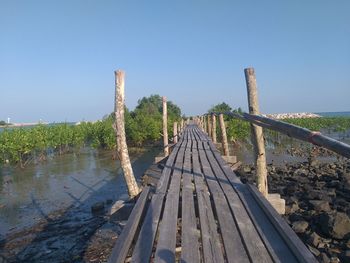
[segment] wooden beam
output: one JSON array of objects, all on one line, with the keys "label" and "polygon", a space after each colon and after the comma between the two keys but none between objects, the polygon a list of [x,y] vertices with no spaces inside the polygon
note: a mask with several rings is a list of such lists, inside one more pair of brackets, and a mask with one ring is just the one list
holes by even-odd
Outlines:
[{"label": "wooden beam", "polygon": [[173,127],[173,135],[174,143],[177,143],[178,141],[178,130],[177,132],[178,127],[178,123],[176,122],[174,122]]},{"label": "wooden beam", "polygon": [[227,137],[225,124],[223,116],[223,114],[220,114],[219,116],[220,130],[221,128],[222,145],[225,157],[230,155],[229,150]]},{"label": "wooden beam", "polygon": [[[251,124],[252,142],[254,147],[255,157],[256,170],[257,182],[257,186],[260,192],[267,198],[268,192],[267,178],[266,157],[263,132],[263,128],[254,124]],[[255,73],[253,68],[248,68],[244,70],[245,74],[247,90],[248,95],[249,113],[255,115],[259,114],[259,107],[258,100],[257,87]]]},{"label": "wooden beam", "polygon": [[212,114],[212,139],[213,143],[216,143],[217,141],[216,126],[216,118],[215,114]]},{"label": "wooden beam", "polygon": [[164,152],[164,156],[168,156],[169,154],[169,147],[167,125],[167,101],[165,96],[164,95],[162,99],[163,107],[163,142]]},{"label": "wooden beam", "polygon": [[124,176],[127,186],[130,198],[136,196],[140,191],[135,178],[133,172],[128,152],[128,149],[126,141],[125,130],[124,109],[125,101],[124,82],[125,72],[120,70],[116,71],[115,72],[115,122],[113,125],[113,130],[114,128],[117,144],[117,150]]}]

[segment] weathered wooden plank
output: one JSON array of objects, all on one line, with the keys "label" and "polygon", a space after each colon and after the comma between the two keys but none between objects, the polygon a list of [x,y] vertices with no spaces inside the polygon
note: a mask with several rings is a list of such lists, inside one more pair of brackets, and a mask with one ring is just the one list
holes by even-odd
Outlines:
[{"label": "weathered wooden plank", "polygon": [[270,253],[271,257],[273,258],[274,262],[293,263],[299,262],[295,256],[289,248],[286,242],[285,242],[269,219],[266,216],[264,212],[254,199],[252,195],[247,188],[247,185],[241,184],[243,185],[238,186],[235,188],[238,194],[248,213],[265,245]]},{"label": "weathered wooden plank", "polygon": [[216,159],[229,181],[236,191],[245,207],[257,230],[271,256],[275,262],[296,262],[297,260],[292,252],[288,246],[269,219],[266,216],[261,208],[251,195],[246,193],[246,185],[242,184],[240,180],[230,168],[226,162],[222,159],[220,153],[215,147],[213,143],[209,142],[209,145]]},{"label": "weathered wooden plank", "polygon": [[215,220],[214,215],[211,204],[209,193],[204,181],[203,175],[201,170],[198,153],[198,142],[194,142],[192,146],[193,172],[194,180],[198,203],[199,216],[200,220],[200,227],[202,244],[203,256],[203,262],[207,263],[214,262],[224,262],[224,258],[221,249],[221,244],[217,230],[217,226]]},{"label": "weathered wooden plank", "polygon": [[186,143],[182,144],[177,156],[175,164],[173,168],[173,172],[169,189],[166,198],[162,221],[159,228],[159,234],[155,256],[155,262],[158,263],[175,262],[176,235],[177,231],[177,223],[179,202],[180,188],[183,165],[183,161],[185,148],[185,144]]},{"label": "weathered wooden plank", "polygon": [[183,136],[180,140],[174,147],[172,154],[170,154],[163,170],[162,175],[157,185],[156,193],[161,193],[165,194],[167,190],[170,176],[172,169],[173,166],[178,152],[184,142],[184,140],[186,136]]},{"label": "weathered wooden plank", "polygon": [[260,205],[265,212],[265,213],[273,223],[283,238],[288,244],[290,249],[293,251],[294,255],[298,258],[299,262],[309,263],[313,263],[318,262],[316,259],[307,248],[285,221],[281,218],[274,208],[271,205],[261,194],[254,186],[248,185],[248,189],[253,193],[253,196]]},{"label": "weathered wooden plank", "polygon": [[220,167],[213,155],[208,144],[204,144],[203,146],[209,162],[218,181],[222,188],[231,209],[236,222],[241,236],[252,262],[272,262],[272,260],[267,249],[262,241],[260,236],[256,229],[239,197],[233,188],[228,179],[223,172]]},{"label": "weathered wooden plank", "polygon": [[180,148],[184,141],[183,137],[181,137],[180,141],[176,144],[173,151],[170,155],[166,163],[162,173],[162,177],[160,179],[157,186],[156,192],[152,199],[151,203],[148,209],[137,240],[132,256],[132,262],[146,262],[150,259],[153,245],[158,227],[159,220],[163,206],[164,197],[167,190],[169,180],[173,165],[178,152]]},{"label": "weathered wooden plank", "polygon": [[165,194],[160,193],[158,194],[154,194],[152,198],[151,203],[148,209],[143,223],[135,246],[133,251],[132,258],[131,262],[135,263],[144,262],[148,262],[151,256],[153,244],[158,226],[159,220]]},{"label": "weathered wooden plank", "polygon": [[195,212],[194,199],[193,195],[194,193],[194,188],[192,182],[193,176],[191,173],[191,166],[192,136],[190,132],[189,134],[191,135],[185,151],[184,164],[182,195],[182,232],[181,245],[182,249],[181,254],[181,262],[185,263],[188,262],[194,262],[192,263],[200,262],[198,235],[197,225]]},{"label": "weathered wooden plank", "polygon": [[138,199],[135,205],[123,230],[121,234],[118,238],[114,247],[113,248],[111,255],[108,261],[110,263],[120,263],[124,262],[136,232],[140,223],[141,218],[145,210],[149,195],[150,191],[150,187],[146,186],[143,190]]},{"label": "weathered wooden plank", "polygon": [[249,262],[249,258],[244,247],[241,237],[234,220],[233,216],[230,211],[230,207],[225,198],[225,196],[212,170],[211,165],[208,160],[206,155],[205,148],[206,143],[202,143],[201,147],[199,147],[199,155],[204,175],[207,181],[208,186],[213,198],[218,219],[221,233],[223,240],[228,262]]}]

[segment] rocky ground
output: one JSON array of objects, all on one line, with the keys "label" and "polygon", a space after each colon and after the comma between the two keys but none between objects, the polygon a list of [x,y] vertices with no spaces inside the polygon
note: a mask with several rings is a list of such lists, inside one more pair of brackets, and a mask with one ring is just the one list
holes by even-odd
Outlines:
[{"label": "rocky ground", "polygon": [[[273,165],[268,165],[268,184],[270,193],[279,193],[286,201],[286,213],[285,218],[292,228],[304,242],[320,262],[350,262],[350,161],[339,161],[332,163],[320,163],[314,159],[308,162],[293,164],[285,164],[277,166]],[[254,179],[255,171],[253,166],[244,166],[239,169],[238,174],[243,182],[247,182],[254,183]]]},{"label": "rocky ground", "polygon": [[[28,262],[45,263],[55,263],[106,262],[111,254],[112,249],[127,220],[136,200],[124,201],[118,201],[113,204],[112,200],[109,199],[104,202],[98,202],[87,209],[85,206],[62,209],[48,215],[40,222],[29,228],[11,233],[5,236],[0,236],[0,263]],[[159,163],[152,165],[145,173],[142,179],[143,184],[148,184],[155,185],[160,177],[166,158]]]},{"label": "rocky ground", "polygon": [[0,240],[0,263],[7,262],[48,262],[52,263],[67,262],[106,262],[110,254],[116,240],[126,222],[127,215],[118,215],[114,218],[108,215],[108,205],[111,201],[107,200],[106,203],[96,203],[92,209],[94,211],[89,213],[78,211],[74,209],[57,211],[51,214],[44,220],[32,227],[21,231],[10,234]]}]

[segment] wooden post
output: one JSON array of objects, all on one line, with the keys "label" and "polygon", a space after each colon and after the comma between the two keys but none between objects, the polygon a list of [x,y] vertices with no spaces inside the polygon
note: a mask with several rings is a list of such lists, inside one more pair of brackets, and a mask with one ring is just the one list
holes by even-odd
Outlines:
[{"label": "wooden post", "polygon": [[207,118],[208,131],[208,135],[211,139],[212,135],[212,131],[211,124],[210,116],[208,113]]},{"label": "wooden post", "polygon": [[178,142],[178,133],[177,129],[178,125],[177,127],[178,123],[176,122],[174,122],[173,127],[173,135],[174,139],[173,137],[173,142],[176,143]]},{"label": "wooden post", "polygon": [[162,100],[163,104],[163,139],[164,151],[164,155],[166,158],[169,154],[168,136],[167,125],[167,104],[166,97],[163,96]]},{"label": "wooden post", "polygon": [[221,132],[222,138],[222,145],[224,153],[225,156],[229,156],[229,152],[228,143],[227,137],[225,124],[223,114],[219,114],[219,120]]},{"label": "wooden post", "polygon": [[117,153],[118,153],[125,180],[127,185],[128,191],[130,198],[136,196],[140,191],[133,173],[131,163],[129,158],[128,149],[126,141],[125,131],[124,110],[125,97],[124,88],[124,80],[125,72],[119,70],[115,72],[115,110],[114,108],[115,115],[115,122],[113,125],[115,132],[117,143]]},{"label": "wooden post", "polygon": [[[251,124],[252,140],[254,147],[256,168],[257,182],[258,189],[266,198],[268,195],[267,174],[265,149],[263,131],[262,127],[258,126],[254,124]],[[253,68],[248,68],[244,70],[245,74],[247,90],[248,97],[249,111],[250,114],[259,115],[259,108],[257,91],[257,87],[255,73]]]},{"label": "wooden post", "polygon": [[217,139],[216,128],[216,115],[214,114],[212,114],[212,137],[213,143],[217,143]]}]

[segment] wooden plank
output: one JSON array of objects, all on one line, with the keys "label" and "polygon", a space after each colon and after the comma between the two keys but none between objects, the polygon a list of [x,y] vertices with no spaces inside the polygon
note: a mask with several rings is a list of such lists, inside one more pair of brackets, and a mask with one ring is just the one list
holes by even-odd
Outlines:
[{"label": "wooden plank", "polygon": [[253,193],[253,196],[260,205],[279,232],[283,238],[288,244],[290,248],[294,253],[294,255],[298,258],[299,262],[309,263],[313,263],[318,262],[316,259],[307,248],[285,221],[282,219],[276,211],[264,197],[259,192],[254,186],[248,185],[248,189]]},{"label": "wooden plank", "polygon": [[194,262],[192,263],[200,262],[199,244],[198,239],[199,239],[198,234],[196,218],[195,211],[193,192],[194,191],[192,183],[193,177],[191,173],[191,160],[192,138],[192,134],[185,150],[184,165],[183,167],[184,171],[183,176],[182,199],[182,232],[181,245],[182,249],[181,254],[181,262]]},{"label": "wooden plank", "polygon": [[199,155],[203,171],[205,177],[210,191],[213,197],[221,232],[226,253],[228,262],[250,262],[247,254],[244,247],[243,243],[232,214],[231,214],[229,205],[226,201],[224,194],[222,191],[212,170],[209,162],[207,159],[205,151],[205,146],[206,142],[203,142],[199,148]]},{"label": "wooden plank", "polygon": [[216,262],[224,262],[224,258],[221,249],[221,244],[217,230],[217,226],[215,220],[214,215],[211,204],[210,199],[209,193],[204,181],[200,166],[198,154],[198,147],[197,142],[194,142],[192,146],[193,172],[194,180],[198,203],[199,216],[200,220],[200,227],[202,244],[203,256],[203,262],[207,263]]},{"label": "wooden plank", "polygon": [[239,231],[252,262],[272,262],[272,260],[267,249],[261,239],[256,229],[239,197],[231,185],[228,179],[223,172],[215,159],[213,154],[210,149],[208,144],[204,143],[203,147],[206,154],[209,162],[218,181],[221,186],[229,204],[238,227]]},{"label": "wooden plank", "polygon": [[180,140],[175,146],[173,151],[170,155],[164,167],[162,174],[162,176],[159,181],[157,185],[156,193],[161,193],[165,194],[168,187],[169,180],[173,165],[174,165],[175,159],[180,148],[184,141],[185,136],[183,136]]},{"label": "wooden plank", "polygon": [[165,194],[159,193],[161,194],[154,194],[152,198],[151,203],[148,209],[143,223],[135,246],[133,251],[132,258],[132,263],[146,262],[150,259],[153,245],[158,225],[164,198]]},{"label": "wooden plank", "polygon": [[183,162],[185,147],[185,143],[183,143],[181,147],[177,156],[175,164],[173,168],[173,172],[169,189],[166,198],[162,221],[159,228],[159,234],[156,251],[155,255],[154,262],[158,263],[175,262],[176,235],[177,231],[177,223],[179,202],[180,188],[182,171],[183,167]]},{"label": "wooden plank", "polygon": [[252,195],[247,188],[247,186],[242,184],[242,185],[236,188],[238,194],[248,213],[265,245],[270,253],[271,257],[273,258],[274,262],[293,263],[299,262],[293,253],[274,226],[270,221],[261,208],[254,199]]},{"label": "wooden plank", "polygon": [[170,155],[163,170],[162,175],[158,183],[156,192],[153,197],[150,205],[141,228],[140,233],[135,246],[132,257],[132,262],[141,262],[148,261],[151,256],[153,244],[155,239],[156,233],[158,228],[159,220],[163,206],[164,197],[166,192],[173,164],[173,163],[182,144],[184,141],[182,136],[180,140],[176,145],[173,151]]},{"label": "wooden plank", "polygon": [[257,203],[253,198],[251,194],[247,194],[245,190],[243,190],[247,188],[239,179],[222,158],[219,152],[211,142],[208,143],[216,159],[229,181],[236,191],[245,207],[259,234],[263,241],[271,256],[275,262],[296,262],[297,260],[292,252],[289,247],[278,232],[274,226],[266,216],[263,211]]},{"label": "wooden plank", "polygon": [[138,199],[135,205],[123,230],[121,234],[118,238],[114,247],[113,247],[111,255],[108,261],[110,263],[120,263],[124,262],[127,256],[130,247],[140,223],[141,218],[145,210],[149,195],[150,191],[150,187],[146,186],[143,190]]}]

